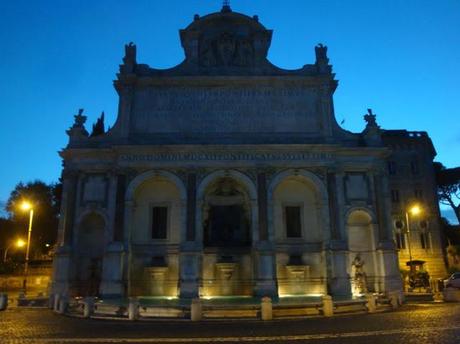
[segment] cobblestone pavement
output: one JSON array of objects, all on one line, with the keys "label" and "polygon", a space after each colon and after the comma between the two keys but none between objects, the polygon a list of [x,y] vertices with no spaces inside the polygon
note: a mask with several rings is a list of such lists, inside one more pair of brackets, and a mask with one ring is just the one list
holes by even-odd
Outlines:
[{"label": "cobblestone pavement", "polygon": [[46,309],[26,309],[14,308],[0,313],[0,344],[25,343],[219,343],[239,343],[244,342],[253,343],[332,343],[413,344],[460,344],[460,304],[441,304],[429,303],[406,305],[397,311],[385,313],[348,315],[329,318],[311,318],[263,322],[259,320],[239,321],[212,321],[193,323],[187,320],[165,320],[153,322],[140,321],[135,323],[127,321],[113,320],[80,319],[57,315]]}]

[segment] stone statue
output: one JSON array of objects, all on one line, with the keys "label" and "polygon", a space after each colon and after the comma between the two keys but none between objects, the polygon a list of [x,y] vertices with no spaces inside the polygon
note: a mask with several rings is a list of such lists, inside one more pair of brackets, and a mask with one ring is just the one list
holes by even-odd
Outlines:
[{"label": "stone statue", "polygon": [[88,137],[88,133],[86,130],[84,125],[87,119],[87,116],[84,116],[83,113],[84,109],[80,108],[77,115],[74,115],[74,121],[73,125],[65,132],[69,135],[71,141],[76,139],[80,139]]},{"label": "stone statue", "polygon": [[359,252],[355,257],[352,263],[352,265],[354,268],[354,279],[356,291],[361,294],[363,294],[367,292],[367,286],[366,275],[364,271],[363,267],[365,263],[360,256]]},{"label": "stone statue", "polygon": [[377,125],[376,119],[376,115],[372,112],[372,109],[367,109],[368,113],[364,115],[364,119],[367,123],[366,127],[369,128],[376,128],[380,127]]},{"label": "stone statue", "polygon": [[87,119],[87,116],[84,116],[83,113],[84,109],[82,108],[80,108],[77,115],[74,115],[74,123],[72,127],[73,128],[83,128],[85,123]]},{"label": "stone statue", "polygon": [[327,64],[329,61],[329,60],[327,56],[327,46],[322,45],[324,44],[319,43],[316,47],[315,45],[316,61],[316,63],[323,63]]},{"label": "stone statue", "polygon": [[125,55],[123,59],[123,63],[125,63],[121,66],[120,71],[123,73],[132,73],[136,64],[136,45],[131,42],[129,44],[125,45]]}]

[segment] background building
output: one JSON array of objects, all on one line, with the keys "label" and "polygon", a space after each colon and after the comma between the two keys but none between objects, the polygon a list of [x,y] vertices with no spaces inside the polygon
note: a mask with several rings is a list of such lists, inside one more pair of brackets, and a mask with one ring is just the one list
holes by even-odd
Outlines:
[{"label": "background building", "polygon": [[[383,134],[383,143],[393,151],[388,159],[388,174],[389,174],[393,224],[395,236],[395,241],[399,250],[399,262],[401,270],[408,270],[407,263],[411,260],[424,262],[424,268],[429,274],[433,281],[446,277],[445,242],[443,236],[440,218],[435,170],[433,163],[436,152],[431,140],[426,132],[414,132],[403,130],[385,130]],[[409,217],[410,226],[408,234],[405,214],[409,206],[416,203],[423,209],[419,215]]]}]

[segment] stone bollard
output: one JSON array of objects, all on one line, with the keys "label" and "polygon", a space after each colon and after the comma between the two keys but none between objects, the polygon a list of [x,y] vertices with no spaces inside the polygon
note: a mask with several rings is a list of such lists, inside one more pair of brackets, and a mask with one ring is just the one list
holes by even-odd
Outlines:
[{"label": "stone bollard", "polygon": [[323,314],[324,316],[329,317],[333,315],[333,304],[332,297],[329,295],[323,295],[322,300],[322,306]]},{"label": "stone bollard", "polygon": [[133,297],[129,299],[128,312],[128,316],[129,320],[134,321],[139,319],[139,302],[137,298],[135,297]]},{"label": "stone bollard", "polygon": [[58,313],[61,314],[65,314],[65,313],[67,310],[68,305],[68,301],[67,297],[63,296],[60,296],[59,298],[58,309]]},{"label": "stone bollard", "polygon": [[59,306],[59,301],[61,297],[60,294],[54,294],[53,303],[53,310],[56,312],[58,312]]},{"label": "stone bollard", "polygon": [[86,318],[90,318],[94,313],[94,298],[92,297],[85,297],[82,302],[83,304],[83,317]]},{"label": "stone bollard", "polygon": [[262,320],[272,320],[273,318],[272,305],[272,301],[270,297],[263,297],[261,301],[261,316]]},{"label": "stone bollard", "polygon": [[194,321],[200,321],[202,318],[202,304],[200,299],[198,298],[194,299],[193,298],[191,305],[191,320]]},{"label": "stone bollard", "polygon": [[376,312],[377,307],[376,303],[376,299],[374,295],[372,293],[368,293],[367,295],[366,293],[366,307],[369,313],[373,313]]},{"label": "stone bollard", "polygon": [[6,310],[8,306],[8,294],[4,293],[0,293],[0,311]]},{"label": "stone bollard", "polygon": [[399,306],[399,299],[397,293],[393,292],[387,293],[390,300],[390,304],[393,309],[397,309]]},{"label": "stone bollard", "polygon": [[51,294],[48,299],[48,308],[50,309],[54,309],[54,301],[55,295],[53,294]]}]

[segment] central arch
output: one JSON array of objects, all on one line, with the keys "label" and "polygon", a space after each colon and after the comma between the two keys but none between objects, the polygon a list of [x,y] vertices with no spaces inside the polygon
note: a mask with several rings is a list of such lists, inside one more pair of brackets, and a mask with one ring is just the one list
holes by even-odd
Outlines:
[{"label": "central arch", "polygon": [[202,296],[252,295],[254,270],[253,272],[252,244],[257,238],[257,194],[255,185],[249,177],[240,172],[233,170],[221,170],[210,174],[203,179],[197,190],[197,239],[203,243],[204,249],[202,267],[202,277],[203,285],[200,292]]}]

